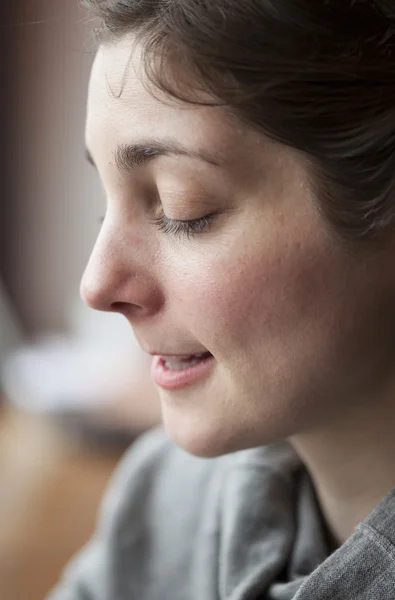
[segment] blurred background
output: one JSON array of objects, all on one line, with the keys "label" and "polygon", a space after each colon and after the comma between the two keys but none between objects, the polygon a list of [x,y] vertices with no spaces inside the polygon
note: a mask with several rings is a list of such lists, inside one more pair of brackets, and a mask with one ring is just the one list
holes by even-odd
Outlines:
[{"label": "blurred background", "polygon": [[117,462],[136,437],[159,422],[160,414],[156,392],[150,380],[148,359],[138,349],[128,324],[118,315],[96,313],[85,307],[79,297],[79,281],[99,229],[99,219],[103,211],[104,199],[96,174],[84,159],[84,123],[87,84],[94,53],[94,43],[91,34],[92,23],[79,8],[77,0],[3,0],[0,9],[0,59],[3,92],[0,96],[2,133],[2,192],[0,206],[0,598],[6,600],[41,600],[57,581],[66,562],[89,537],[93,529],[100,497]]}]

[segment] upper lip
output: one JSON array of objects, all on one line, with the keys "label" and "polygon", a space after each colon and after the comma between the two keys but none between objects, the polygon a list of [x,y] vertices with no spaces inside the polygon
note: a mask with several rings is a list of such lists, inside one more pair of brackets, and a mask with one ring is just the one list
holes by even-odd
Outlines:
[{"label": "upper lip", "polygon": [[158,356],[168,358],[187,358],[194,355],[201,355],[209,353],[210,352],[206,350],[204,351],[192,352],[188,353],[178,354],[169,354],[153,351],[155,352],[148,352],[153,356]]},{"label": "upper lip", "polygon": [[[143,351],[149,355],[153,357],[157,356],[167,358],[178,358],[189,357],[193,355],[199,355],[206,354],[209,352],[206,347],[196,348],[191,348],[190,352],[186,343],[184,347],[185,351],[183,352],[177,351],[173,351],[166,343],[160,344],[156,347],[140,339],[136,335],[136,340],[138,344]],[[160,350],[162,345],[163,351]],[[181,342],[180,345],[182,347]]]}]

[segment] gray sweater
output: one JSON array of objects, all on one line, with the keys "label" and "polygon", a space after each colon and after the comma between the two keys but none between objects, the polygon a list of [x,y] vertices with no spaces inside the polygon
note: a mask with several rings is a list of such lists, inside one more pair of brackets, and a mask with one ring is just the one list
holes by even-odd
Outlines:
[{"label": "gray sweater", "polygon": [[201,459],[191,456],[170,443],[160,429],[141,438],[124,458],[116,472],[102,506],[95,535],[68,567],[60,584],[47,600],[385,600],[395,600],[395,489],[386,496],[338,550],[330,554],[327,549],[321,515],[309,475],[290,445],[283,442],[214,459]]}]

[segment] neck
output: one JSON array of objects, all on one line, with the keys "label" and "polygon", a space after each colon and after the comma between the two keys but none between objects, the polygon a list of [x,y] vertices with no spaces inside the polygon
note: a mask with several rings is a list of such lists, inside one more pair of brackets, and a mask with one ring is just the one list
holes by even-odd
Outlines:
[{"label": "neck", "polygon": [[356,525],[366,517],[380,501],[395,485],[395,400],[379,403],[372,402],[365,406],[355,405],[347,415],[342,414],[340,423],[322,429],[293,436],[289,440],[309,471],[312,478],[328,530],[328,536],[333,549],[341,545],[353,532]]}]

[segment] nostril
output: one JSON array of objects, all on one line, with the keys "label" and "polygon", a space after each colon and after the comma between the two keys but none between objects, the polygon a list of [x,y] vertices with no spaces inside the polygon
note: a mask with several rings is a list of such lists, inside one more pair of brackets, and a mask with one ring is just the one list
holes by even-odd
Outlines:
[{"label": "nostril", "polygon": [[129,318],[140,316],[150,313],[148,307],[142,306],[141,305],[129,302],[123,302],[117,301],[119,302],[112,302],[108,309],[109,311],[118,313]]},{"label": "nostril", "polygon": [[113,312],[116,312],[124,314],[129,310],[130,310],[131,304],[126,302],[112,302],[109,309]]}]

